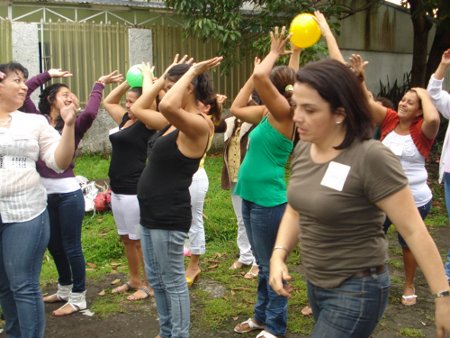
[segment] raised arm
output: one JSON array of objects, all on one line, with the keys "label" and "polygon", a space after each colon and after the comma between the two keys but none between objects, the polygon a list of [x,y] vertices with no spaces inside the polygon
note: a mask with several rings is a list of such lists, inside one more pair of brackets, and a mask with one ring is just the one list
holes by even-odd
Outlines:
[{"label": "raised arm", "polygon": [[423,115],[424,120],[421,127],[422,131],[427,138],[431,140],[435,138],[438,132],[440,124],[440,119],[439,114],[432,102],[430,97],[426,89],[417,87],[412,89],[416,92],[421,102]]},{"label": "raised arm", "polygon": [[427,89],[430,95],[431,99],[433,103],[441,114],[448,119],[450,119],[450,95],[448,92],[444,91],[442,87],[445,75],[447,71],[450,66],[450,49],[447,49],[443,54],[440,63],[435,72],[431,77],[428,84]]},{"label": "raised arm", "polygon": [[373,96],[368,89],[365,82],[365,68],[368,64],[368,61],[364,61],[362,57],[358,54],[352,54],[349,58],[349,62],[348,64],[350,68],[358,78],[365,93],[369,103],[372,119],[376,125],[381,125],[385,118],[387,113],[387,109],[375,101]]},{"label": "raised arm", "polygon": [[127,81],[123,81],[123,82],[113,89],[109,94],[103,101],[103,105],[105,109],[111,117],[117,124],[121,123],[123,116],[126,112],[126,110],[120,103],[121,98],[123,97],[130,88]]},{"label": "raised arm", "polygon": [[159,112],[154,109],[152,109],[159,93],[164,87],[165,81],[163,75],[155,81],[153,81],[153,68],[144,64],[140,67],[143,74],[143,83],[142,94],[134,103],[130,108],[130,110],[134,116],[147,126],[147,128],[159,130],[165,127],[168,123],[167,119]]},{"label": "raised arm", "polygon": [[292,52],[289,59],[289,63],[288,66],[293,69],[296,73],[299,69],[300,57],[302,48],[298,47],[294,46],[296,45],[291,44],[291,48]]},{"label": "raised arm", "polygon": [[23,106],[18,110],[28,113],[32,113],[39,114],[39,111],[33,102],[30,97],[35,90],[39,87],[44,84],[48,81],[53,78],[65,78],[73,76],[69,71],[65,71],[61,69],[53,68],[45,72],[39,74],[27,80],[26,83],[28,89],[25,100]]},{"label": "raised arm", "polygon": [[[254,77],[250,76],[235,98],[231,105],[230,110],[231,114],[243,121],[253,124],[258,124],[263,117],[266,109],[263,105],[252,106],[248,106],[249,100],[254,89],[253,78]],[[259,63],[259,59],[255,57],[255,64]]]},{"label": "raised arm", "polygon": [[76,110],[75,103],[70,103],[72,104],[62,107],[60,111],[61,117],[64,122],[64,126],[62,130],[61,137],[58,145],[55,151],[55,161],[57,165],[60,169],[65,170],[69,166],[73,159],[75,148],[75,130]]},{"label": "raised arm", "polygon": [[[377,204],[387,215],[391,221],[395,224],[398,230],[407,243],[414,255],[425,276],[432,293],[435,295],[440,292],[449,290],[449,286],[443,266],[440,254],[423,221],[418,211],[409,188],[407,187],[381,200]],[[445,337],[444,331],[450,332],[450,297],[435,298],[435,304],[436,308],[435,319],[438,337]]]},{"label": "raised arm", "polygon": [[[205,119],[199,115],[185,110],[183,101],[186,97],[186,93],[193,90],[192,85],[193,80],[210,69],[220,64],[222,57],[216,57],[197,63],[191,66],[187,71],[173,86],[165,95],[160,103],[160,109],[162,114],[166,117],[168,121],[195,143],[202,139],[206,135],[210,134],[212,126],[212,122],[208,119],[210,124],[205,123]],[[196,102],[191,102],[191,107],[196,107]]]},{"label": "raised arm", "polygon": [[117,70],[116,70],[108,74],[100,76],[94,85],[84,110],[80,113],[76,121],[76,132],[78,133],[78,137],[82,137],[85,132],[90,128],[97,115],[102,100],[103,90],[105,86],[109,84],[121,82],[123,78],[122,74],[119,74]]},{"label": "raised arm", "polygon": [[345,60],[340,51],[339,47],[335,38],[332,32],[324,15],[319,11],[315,11],[314,14],[317,22],[321,30],[321,35],[325,38],[327,45],[330,58],[334,59],[340,62],[345,64]]},{"label": "raised arm", "polygon": [[260,63],[256,65],[253,74],[253,80],[255,88],[264,104],[276,121],[281,122],[292,119],[291,114],[291,107],[287,99],[279,92],[270,79],[270,75],[273,67],[280,55],[285,54],[285,46],[290,37],[289,35],[286,35],[286,30],[284,26],[280,30],[277,26],[270,33],[271,43],[271,47],[270,51],[264,59]]}]

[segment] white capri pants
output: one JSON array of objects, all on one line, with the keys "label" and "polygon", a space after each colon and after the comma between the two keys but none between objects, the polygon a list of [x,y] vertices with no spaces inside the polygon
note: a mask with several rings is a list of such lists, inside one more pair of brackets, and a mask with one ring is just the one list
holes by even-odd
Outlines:
[{"label": "white capri pants", "polygon": [[199,168],[197,172],[193,176],[192,182],[189,188],[191,199],[192,220],[189,232],[189,245],[191,254],[197,255],[201,255],[205,253],[205,235],[203,215],[203,210],[205,197],[209,187],[209,182],[207,174],[204,168]]},{"label": "white capri pants", "polygon": [[117,229],[119,235],[127,235],[132,240],[140,240],[140,210],[137,195],[133,195],[115,194],[113,191],[111,194],[111,207]]}]

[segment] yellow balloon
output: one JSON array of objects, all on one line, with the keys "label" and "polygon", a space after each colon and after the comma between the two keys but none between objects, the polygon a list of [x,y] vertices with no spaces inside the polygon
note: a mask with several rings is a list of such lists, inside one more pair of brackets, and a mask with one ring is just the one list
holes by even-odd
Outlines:
[{"label": "yellow balloon", "polygon": [[296,16],[292,21],[290,26],[289,31],[292,35],[290,39],[291,43],[296,46],[301,48],[305,48],[309,47],[313,45],[319,40],[321,35],[321,31],[319,25],[315,20],[313,15],[308,13],[301,13]]}]

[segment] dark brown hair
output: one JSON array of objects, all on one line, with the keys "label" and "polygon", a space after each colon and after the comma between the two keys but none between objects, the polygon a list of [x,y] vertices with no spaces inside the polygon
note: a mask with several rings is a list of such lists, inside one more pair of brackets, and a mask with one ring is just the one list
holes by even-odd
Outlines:
[{"label": "dark brown hair", "polygon": [[344,110],[345,114],[345,118],[343,123],[346,127],[346,134],[342,143],[334,148],[339,149],[343,149],[351,145],[355,139],[364,140],[372,138],[373,130],[369,105],[368,101],[359,81],[351,70],[346,66],[340,62],[330,59],[326,60],[310,63],[300,69],[297,73],[296,78],[297,82],[305,84],[316,90],[323,99],[329,103],[333,113],[338,114],[337,109],[340,108]]}]

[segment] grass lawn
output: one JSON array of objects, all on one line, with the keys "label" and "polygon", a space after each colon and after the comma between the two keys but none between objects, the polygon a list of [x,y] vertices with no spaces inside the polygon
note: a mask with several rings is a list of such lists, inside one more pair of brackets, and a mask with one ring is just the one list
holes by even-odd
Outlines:
[{"label": "grass lawn", "polygon": [[[197,287],[191,288],[191,296],[195,301],[196,307],[191,309],[196,319],[196,324],[211,330],[228,325],[234,319],[251,317],[256,293],[256,281],[242,278],[246,270],[235,272],[230,271],[229,267],[236,258],[238,251],[236,244],[236,223],[230,197],[230,192],[222,189],[220,185],[222,162],[222,155],[209,155],[205,165],[209,179],[209,189],[205,203],[204,212],[207,252],[201,259],[202,272],[201,279],[212,282],[223,290],[221,297],[209,297],[203,288]],[[87,264],[87,276],[89,281],[99,280],[112,273],[127,273],[127,267],[122,245],[119,240],[111,212],[92,214],[86,214],[83,225],[82,239],[84,252]],[[302,275],[297,272],[300,259],[299,251],[295,251],[289,258],[293,279],[292,283],[295,290],[289,302],[289,313],[299,314],[302,307],[307,303],[306,286]],[[83,175],[90,179],[106,179],[110,158],[97,155],[77,157],[75,170],[77,175]],[[435,184],[433,188],[435,197],[433,207],[426,223],[431,227],[438,227],[447,223],[442,187]],[[107,316],[125,310],[118,305],[118,299],[108,295],[106,299],[98,299],[90,306],[99,316]],[[307,336],[311,331],[313,324],[312,318],[293,314],[289,319],[289,332]],[[46,254],[43,266],[41,281],[43,285],[56,283],[57,273],[50,255]],[[390,266],[402,269],[402,262],[399,258],[389,261]],[[401,250],[397,247],[392,247],[393,253],[398,254]],[[393,284],[402,282],[393,276]],[[392,229],[389,236],[394,236]],[[438,181],[433,177],[433,182]]]}]

